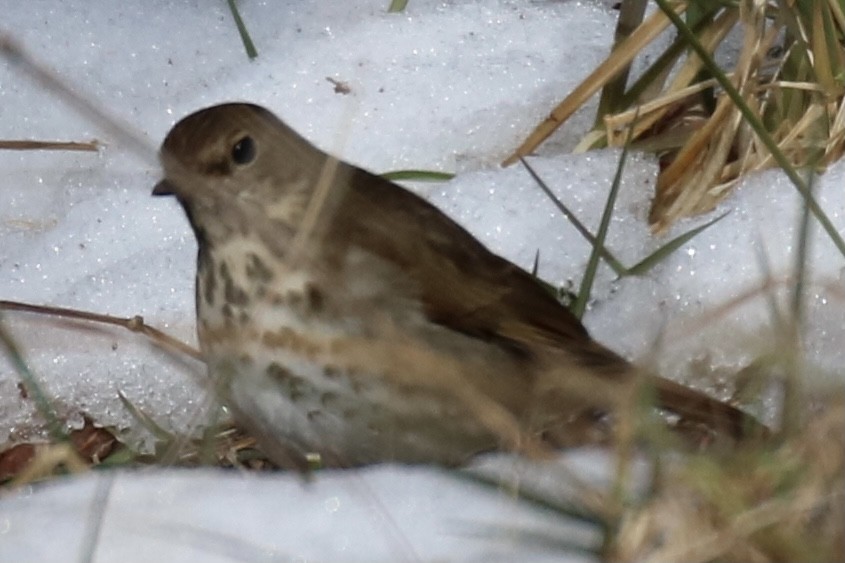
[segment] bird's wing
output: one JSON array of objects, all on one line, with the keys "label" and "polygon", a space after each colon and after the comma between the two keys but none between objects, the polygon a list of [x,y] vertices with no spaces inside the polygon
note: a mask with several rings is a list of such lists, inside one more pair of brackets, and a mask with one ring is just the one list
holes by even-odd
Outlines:
[{"label": "bird's wing", "polygon": [[[334,228],[342,230],[349,243],[365,247],[408,273],[423,303],[426,314],[434,322],[471,336],[495,342],[527,356],[543,351],[552,351],[545,359],[560,357],[564,367],[571,359],[594,375],[606,376],[605,383],[625,380],[635,372],[627,361],[592,339],[577,317],[561,304],[530,274],[491,252],[460,226],[426,201],[386,180],[350,166],[350,188],[333,221]],[[698,391],[656,376],[645,376],[644,383],[654,386],[658,405],[686,418],[740,438],[761,427],[755,419],[732,406],[713,399]]]},{"label": "bird's wing", "polygon": [[332,222],[333,228],[342,231],[347,242],[366,248],[398,266],[412,278],[427,315],[432,321],[473,337],[498,341],[524,353],[541,348],[562,349],[590,367],[608,367],[608,373],[624,367],[628,364],[612,352],[592,340],[580,321],[551,295],[532,275],[488,250],[469,233],[428,202],[391,182],[358,168],[349,167],[350,187]]}]

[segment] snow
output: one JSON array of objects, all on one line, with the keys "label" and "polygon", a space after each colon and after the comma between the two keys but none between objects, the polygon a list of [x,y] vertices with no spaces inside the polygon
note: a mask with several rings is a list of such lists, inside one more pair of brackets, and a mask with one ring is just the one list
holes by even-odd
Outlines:
[{"label": "snow", "polygon": [[[477,486],[431,468],[373,467],[355,472],[322,472],[312,484],[297,476],[226,474],[209,469],[145,473],[114,473],[91,475],[54,482],[32,494],[23,494],[0,503],[0,521],[4,521],[0,553],[5,561],[54,561],[85,560],[86,540],[93,528],[98,534],[92,561],[310,561],[314,560],[367,561],[423,560],[506,561],[529,556],[532,561],[560,561],[561,550],[537,542],[532,533],[591,547],[599,540],[594,527],[569,523],[552,512],[517,502],[507,494]],[[66,537],[66,541],[43,541],[43,530]],[[565,561],[589,561],[586,557],[573,555]]]},{"label": "snow", "polygon": [[[259,50],[259,59],[248,61],[225,3],[147,1],[141,6],[94,0],[74,6],[43,0],[7,6],[0,28],[84,96],[127,123],[149,144],[148,154],[135,155],[9,62],[0,60],[0,139],[98,139],[107,145],[99,154],[0,151],[4,175],[0,206],[0,298],[78,308],[127,317],[141,313],[148,323],[192,343],[194,243],[183,214],[173,201],[149,196],[158,176],[153,153],[174,121],[193,110],[223,101],[248,100],[270,108],[317,145],[376,172],[407,168],[458,172],[450,183],[413,186],[499,253],[528,269],[539,251],[541,276],[557,285],[578,284],[590,249],[520,166],[501,170],[497,164],[606,55],[616,15],[600,3],[487,0],[432,3],[411,1],[405,14],[386,14],[387,0],[240,2],[241,13]],[[555,553],[536,551],[505,531],[501,544],[469,538],[474,525],[560,534],[561,519],[529,509],[507,496],[466,486],[438,469],[382,467],[349,474],[323,473],[307,485],[294,475],[249,476],[211,471],[99,474],[66,480],[0,500],[0,560],[66,560],[97,516],[83,517],[107,486],[108,498],[95,560],[283,558],[363,560],[552,558]],[[625,264],[632,265],[670,238],[725,212],[729,214],[642,278],[617,279],[603,268],[585,322],[597,338],[632,359],[655,360],[662,373],[682,379],[737,370],[772,348],[771,312],[766,292],[756,291],[766,278],[759,256],[762,250],[783,296],[793,267],[801,205],[794,189],[779,171],[769,171],[744,180],[739,190],[708,216],[684,221],[663,237],[650,236],[645,221],[657,166],[650,157],[633,155],[628,162],[607,245]],[[8,313],[2,319],[62,415],[80,424],[82,412],[123,432],[134,433],[132,419],[117,399],[118,390],[164,426],[181,432],[202,423],[209,402],[198,365],[168,355],[124,331]],[[595,229],[619,156],[618,150],[568,155],[593,115],[583,110],[529,162],[584,223]],[[813,228],[805,338],[807,357],[826,376],[841,364],[843,259],[826,237]],[[32,403],[19,398],[17,373],[0,357],[0,444],[38,436]],[[838,163],[816,183],[818,199],[840,232],[845,231],[844,164]],[[594,452],[573,452],[566,459],[589,459],[587,474],[600,464]],[[748,292],[753,297],[715,317],[709,314]],[[349,84],[350,94],[336,93],[329,78]],[[688,335],[660,345],[662,334]],[[232,554],[230,540],[250,550]]]}]

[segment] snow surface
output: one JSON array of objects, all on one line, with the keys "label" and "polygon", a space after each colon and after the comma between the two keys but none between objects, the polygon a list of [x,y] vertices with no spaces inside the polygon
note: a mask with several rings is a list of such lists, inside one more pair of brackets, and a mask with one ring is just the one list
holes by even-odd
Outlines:
[{"label": "snow surface", "polygon": [[[222,101],[245,100],[265,105],[319,146],[374,171],[416,168],[460,173],[451,183],[414,186],[496,251],[527,268],[540,251],[540,275],[556,284],[578,284],[590,249],[519,166],[501,170],[497,163],[606,55],[616,15],[601,3],[483,0],[435,3],[411,1],[405,14],[386,14],[387,0],[240,2],[241,12],[259,50],[259,59],[248,61],[225,3],[148,1],[137,5],[94,0],[76,5],[34,0],[5,7],[0,28],[66,81],[149,140],[149,154],[136,157],[10,63],[0,60],[0,139],[100,140],[107,145],[99,154],[0,152],[0,297],[126,316],[142,314],[150,324],[193,342],[193,279],[195,243],[176,202],[149,197],[158,176],[153,153],[171,125],[188,112]],[[307,486],[294,476],[251,477],[210,471],[96,476],[65,481],[0,501],[0,560],[65,561],[94,517],[82,518],[108,482],[109,499],[96,560],[188,560],[285,558],[362,560],[550,558],[507,535],[503,552],[495,542],[454,539],[455,514],[470,525],[489,522],[502,527],[561,526],[505,497],[462,485],[439,470],[381,467],[354,474],[321,474]],[[585,322],[596,337],[631,358],[651,360],[662,334],[684,332],[688,337],[658,350],[656,362],[665,375],[689,380],[738,369],[771,348],[771,317],[767,295],[760,293],[714,318],[707,314],[762,284],[761,250],[781,288],[792,270],[801,206],[793,188],[777,170],[754,176],[710,216],[682,222],[667,237],[652,237],[644,223],[657,166],[646,156],[630,159],[607,245],[625,264],[633,264],[671,237],[728,210],[730,214],[644,277],[616,280],[607,269],[600,275]],[[164,425],[180,432],[201,422],[208,400],[198,366],[167,355],[127,332],[9,313],[2,318],[62,414],[80,423],[82,412],[125,431],[132,419],[117,399],[118,390]],[[586,110],[551,140],[530,163],[586,224],[595,227],[620,155],[617,151],[567,155],[592,117]],[[809,359],[823,371],[841,366],[843,258],[815,228],[805,338]],[[35,436],[32,402],[20,400],[15,370],[0,357],[0,444]],[[817,182],[819,201],[840,231],[845,230],[845,164],[839,163]],[[229,553],[230,541],[250,546],[252,556]],[[351,94],[337,94],[328,78],[348,83]],[[41,539],[48,528],[56,543]]]},{"label": "snow surface", "polygon": [[[600,540],[595,527],[568,521],[557,514],[518,502],[510,495],[456,478],[457,474],[435,469],[385,466],[345,472],[324,471],[310,484],[298,476],[224,473],[213,469],[99,473],[53,483],[0,502],[0,556],[3,561],[88,561],[118,561],[219,562],[230,561],[510,561],[514,560],[584,562],[591,560],[584,555],[562,552],[556,542],[591,548]],[[45,541],[43,535],[46,530],[56,541]],[[92,550],[91,532],[98,534]]]}]

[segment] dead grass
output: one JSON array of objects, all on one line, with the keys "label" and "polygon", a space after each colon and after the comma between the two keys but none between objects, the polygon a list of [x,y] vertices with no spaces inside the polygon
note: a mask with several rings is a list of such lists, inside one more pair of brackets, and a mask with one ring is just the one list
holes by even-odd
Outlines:
[{"label": "dead grass", "polygon": [[[723,198],[743,175],[787,162],[794,168],[819,171],[842,156],[845,146],[845,57],[842,47],[845,25],[842,3],[835,0],[783,2],[694,3],[660,1],[667,11],[687,17],[685,22],[676,21],[682,36],[661,54],[637,82],[622,90],[615,81],[650,42],[669,26],[670,18],[658,10],[629,33],[618,32],[620,39],[609,57],[551,112],[504,164],[509,164],[532,152],[601,88],[613,88],[613,97],[603,99],[597,127],[585,136],[578,150],[624,144],[630,133],[634,148],[656,152],[662,162],[650,219],[655,230],[663,230],[681,217],[709,211]],[[738,30],[742,39],[731,69],[722,70],[712,60],[730,32]]]},{"label": "dead grass", "polygon": [[606,557],[608,561],[687,562],[732,561],[772,562],[783,561],[841,561],[845,556],[845,431],[845,393],[841,387],[816,405],[799,432],[757,447],[742,448],[725,455],[692,455],[671,464],[653,485],[653,493],[623,511]]}]

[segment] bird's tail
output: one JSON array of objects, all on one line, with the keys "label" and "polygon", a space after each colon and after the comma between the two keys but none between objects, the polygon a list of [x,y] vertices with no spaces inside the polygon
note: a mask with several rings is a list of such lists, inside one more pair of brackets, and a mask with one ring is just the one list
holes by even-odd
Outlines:
[{"label": "bird's tail", "polygon": [[654,378],[653,382],[657,406],[679,416],[682,424],[692,424],[702,426],[713,432],[741,441],[757,438],[762,438],[768,435],[768,429],[753,416],[729,404],[710,397],[702,392],[684,386],[673,381],[661,378]]}]

